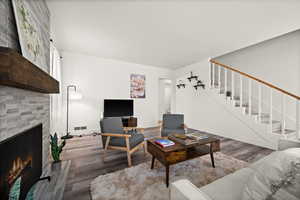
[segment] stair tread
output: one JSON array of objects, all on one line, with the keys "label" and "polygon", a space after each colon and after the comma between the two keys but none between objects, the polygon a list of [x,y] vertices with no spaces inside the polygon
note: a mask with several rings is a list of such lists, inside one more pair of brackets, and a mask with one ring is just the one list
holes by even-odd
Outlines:
[{"label": "stair tread", "polygon": [[[234,107],[241,107],[246,109],[243,109],[243,112],[249,115],[250,108],[249,103],[247,100],[241,100],[240,96],[226,96],[231,99],[232,102]],[[277,134],[281,134],[281,121],[279,120],[274,120],[273,118],[272,122],[273,126],[272,127],[272,132]],[[259,121],[263,124],[270,124],[270,114],[268,113],[260,113]],[[251,116],[253,116],[258,117],[259,113],[257,106],[256,106],[252,104],[251,107]],[[217,84],[214,84],[220,88],[219,94],[227,94],[228,90],[227,92],[224,87]],[[290,129],[285,129],[284,132],[285,135],[292,134],[290,133],[294,133],[297,131]],[[241,105],[242,102],[242,107]]]},{"label": "stair tread", "polygon": [[[249,105],[247,104],[243,104],[243,107],[249,107]],[[238,102],[235,103],[236,106],[240,106],[240,103]]]},{"label": "stair tread", "polygon": [[[297,131],[290,129],[285,129],[284,131],[284,135],[285,134],[295,133]],[[281,134],[281,130],[276,130],[278,131],[273,131],[273,133],[276,133]]]},{"label": "stair tread", "polygon": [[[270,121],[268,120],[262,120],[261,123],[266,124],[270,124]],[[276,120],[272,120],[273,125],[274,124],[281,123],[280,121]]]},{"label": "stair tread", "polygon": [[[269,117],[269,114],[267,113],[261,113],[261,116],[264,117]],[[259,115],[257,111],[253,111],[252,109],[251,114],[252,115],[257,115],[258,116]],[[247,108],[246,113],[249,114],[249,110]]]},{"label": "stair tread", "polygon": [[[265,113],[261,113],[261,118],[266,118],[270,116],[269,114]],[[259,114],[255,112],[251,114],[254,115],[258,116]],[[247,113],[248,113],[248,112],[247,111]]]}]

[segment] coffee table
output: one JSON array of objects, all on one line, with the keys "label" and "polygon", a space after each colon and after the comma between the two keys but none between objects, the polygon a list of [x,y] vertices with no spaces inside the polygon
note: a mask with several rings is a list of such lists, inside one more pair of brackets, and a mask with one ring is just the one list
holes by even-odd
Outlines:
[{"label": "coffee table", "polygon": [[155,160],[156,159],[165,166],[166,170],[166,179],[165,179],[167,188],[169,185],[169,170],[170,166],[178,163],[192,159],[209,154],[210,154],[212,165],[212,167],[215,167],[214,160],[213,152],[220,151],[220,139],[213,136],[208,137],[200,140],[195,144],[187,146],[179,143],[175,141],[175,145],[168,147],[164,148],[155,143],[155,140],[162,138],[155,138],[147,140],[147,150],[152,156],[151,170],[153,169]]}]

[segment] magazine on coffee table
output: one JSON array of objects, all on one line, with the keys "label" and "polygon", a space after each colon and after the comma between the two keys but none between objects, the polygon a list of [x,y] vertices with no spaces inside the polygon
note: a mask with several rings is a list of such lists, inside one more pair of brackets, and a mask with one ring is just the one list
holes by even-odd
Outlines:
[{"label": "magazine on coffee table", "polygon": [[181,144],[188,146],[196,144],[198,144],[200,140],[209,138],[209,136],[203,133],[199,133],[198,132],[194,133],[191,133],[183,135],[181,134],[174,134],[169,136],[169,139]]},{"label": "magazine on coffee table", "polygon": [[208,138],[209,136],[205,134],[197,132],[193,133],[186,134],[186,136],[196,140],[199,140]]}]

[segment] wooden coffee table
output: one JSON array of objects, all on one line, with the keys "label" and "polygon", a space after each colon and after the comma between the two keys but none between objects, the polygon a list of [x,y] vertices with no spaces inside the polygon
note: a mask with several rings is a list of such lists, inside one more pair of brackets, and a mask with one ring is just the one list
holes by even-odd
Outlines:
[{"label": "wooden coffee table", "polygon": [[151,170],[153,169],[155,160],[156,159],[165,166],[166,170],[166,186],[169,187],[169,169],[170,165],[176,164],[181,162],[199,157],[205,155],[210,154],[212,165],[212,167],[215,167],[214,163],[214,159],[213,152],[220,151],[220,139],[213,136],[210,136],[207,138],[199,140],[197,144],[186,146],[174,141],[175,145],[168,147],[163,148],[155,143],[155,140],[161,138],[155,138],[147,141],[147,150],[152,156]]}]

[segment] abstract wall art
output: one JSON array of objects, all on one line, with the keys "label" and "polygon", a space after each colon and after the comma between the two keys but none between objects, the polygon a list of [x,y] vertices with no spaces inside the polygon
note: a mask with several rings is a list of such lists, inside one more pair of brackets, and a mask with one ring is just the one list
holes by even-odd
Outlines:
[{"label": "abstract wall art", "polygon": [[145,75],[135,74],[131,74],[130,77],[130,97],[133,98],[146,98],[145,83],[146,79]]},{"label": "abstract wall art", "polygon": [[[40,27],[44,27],[38,23],[40,23],[36,16],[29,8],[28,2],[23,0],[12,0],[14,12],[17,28],[22,55],[34,64],[38,66],[43,70],[47,71],[47,56],[45,56],[43,35],[42,37],[43,32]],[[49,37],[47,41],[49,43]]]}]

